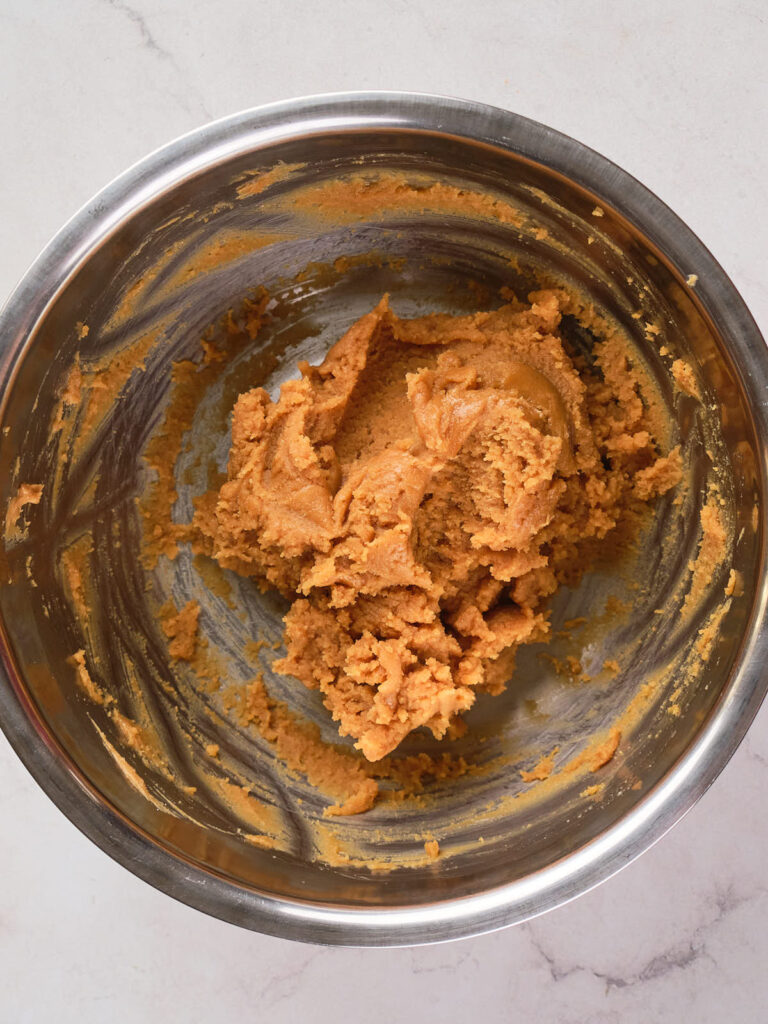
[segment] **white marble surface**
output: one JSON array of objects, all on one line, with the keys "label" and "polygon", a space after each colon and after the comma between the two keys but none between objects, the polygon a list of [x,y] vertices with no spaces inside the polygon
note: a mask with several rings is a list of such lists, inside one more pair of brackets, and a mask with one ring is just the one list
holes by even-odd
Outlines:
[{"label": "white marble surface", "polygon": [[[156,146],[208,120],[259,103],[312,92],[375,88],[398,88],[448,93],[506,106],[572,134],[617,161],[665,199],[709,245],[739,287],[765,333],[768,329],[767,205],[768,161],[768,8],[763,0],[645,0],[483,0],[325,0],[0,0],[0,224],[0,298],[6,295],[43,244],[74,210],[115,174]],[[532,923],[486,937],[434,947],[383,951],[307,947],[247,933],[179,905],[121,869],[78,833],[41,793],[0,738],[0,1022],[181,1020],[270,1021],[363,1019],[367,1024],[428,1019],[453,1024],[525,1021],[540,1024],[762,1021],[768,1020],[768,814],[768,708],[764,709],[728,769],[689,816],[640,860],[594,892]]]}]

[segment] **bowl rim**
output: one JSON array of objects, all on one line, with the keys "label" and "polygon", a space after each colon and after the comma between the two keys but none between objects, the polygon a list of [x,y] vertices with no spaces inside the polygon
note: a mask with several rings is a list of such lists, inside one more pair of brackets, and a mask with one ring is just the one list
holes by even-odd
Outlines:
[{"label": "bowl rim", "polygon": [[[214,917],[267,934],[315,943],[353,946],[405,946],[481,934],[535,917],[584,893],[620,870],[652,845],[689,811],[721,772],[743,738],[768,689],[763,663],[768,659],[768,631],[764,627],[768,597],[765,517],[761,517],[759,580],[752,612],[728,685],[695,740],[661,780],[623,818],[578,850],[526,877],[468,897],[400,908],[341,907],[275,897],[247,888],[190,861],[153,840],[103,800],[48,731],[15,676],[4,635],[0,657],[0,727],[36,782],[75,826],[115,860],[159,890]],[[382,91],[323,94],[292,99],[249,109],[199,127],[151,153],[108,184],[61,228],[23,277],[0,314],[0,408],[26,344],[60,292],[88,256],[128,217],[186,178],[226,160],[283,141],[322,133],[370,130],[410,130],[460,138],[512,152],[566,176],[638,227],[682,275],[697,274],[696,296],[707,312],[713,311],[733,344],[731,352],[760,435],[768,439],[768,407],[761,392],[768,377],[768,350],[756,324],[733,283],[701,241],[657,196],[614,163],[568,136],[521,115],[481,103],[425,93]],[[763,493],[768,492],[768,452],[760,451],[759,469]]]}]

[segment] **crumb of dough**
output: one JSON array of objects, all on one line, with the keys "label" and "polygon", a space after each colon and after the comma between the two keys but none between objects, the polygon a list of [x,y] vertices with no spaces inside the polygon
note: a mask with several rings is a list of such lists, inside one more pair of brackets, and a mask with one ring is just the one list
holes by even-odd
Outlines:
[{"label": "crumb of dough", "polygon": [[676,359],[672,364],[671,371],[674,379],[679,389],[685,393],[695,398],[700,399],[701,395],[695,375],[691,366],[682,359]]},{"label": "crumb of dough", "polygon": [[257,834],[243,834],[243,838],[251,845],[266,850],[273,850],[279,847],[279,842],[270,836]]},{"label": "crumb of dough", "polygon": [[222,363],[226,358],[226,352],[220,348],[213,342],[206,338],[202,338],[200,343],[203,351],[203,364],[208,365],[215,363]]},{"label": "crumb of dough", "polygon": [[107,695],[94,681],[91,676],[87,667],[85,659],[85,651],[80,649],[67,659],[68,664],[75,668],[77,682],[83,692],[95,703],[99,705],[103,705],[110,702],[112,698]]},{"label": "crumb of dough", "polygon": [[594,236],[590,235],[587,238],[587,242],[588,246],[593,244],[595,240]]},{"label": "crumb of dough", "polygon": [[83,322],[78,321],[76,324],[77,335],[79,340],[83,340],[89,335],[90,329],[88,325]]},{"label": "crumb of dough", "polygon": [[686,279],[686,284],[691,287],[695,287],[698,281],[698,275],[694,274],[689,274]]},{"label": "crumb of dough", "polygon": [[669,714],[673,717],[679,717],[681,714],[681,709],[679,703],[673,703],[668,706],[667,710]]},{"label": "crumb of dough", "polygon": [[83,382],[83,375],[77,354],[69,371],[64,385],[59,395],[59,399],[54,418],[52,422],[51,430],[53,434],[63,427],[67,416],[67,410],[78,406],[82,398]]},{"label": "crumb of dough", "polygon": [[621,731],[613,728],[605,742],[592,749],[588,761],[588,766],[591,772],[596,772],[613,758],[621,740]]},{"label": "crumb of dough", "polygon": [[682,458],[680,447],[676,446],[667,456],[659,458],[647,468],[639,470],[635,476],[635,493],[641,500],[645,500],[654,495],[664,493],[676,485],[682,477]]},{"label": "crumb of dough", "polygon": [[585,672],[579,659],[571,654],[566,657],[566,663],[568,672],[573,678],[586,682],[590,681],[591,677]]},{"label": "crumb of dough", "polygon": [[724,591],[727,597],[738,596],[743,592],[743,580],[742,575],[738,570],[732,569],[730,571],[729,578]]},{"label": "crumb of dough", "polygon": [[439,843],[435,840],[427,840],[424,845],[425,852],[430,859],[435,860],[440,856],[440,850]]},{"label": "crumb of dough", "polygon": [[6,514],[6,535],[12,534],[16,528],[19,517],[25,505],[37,505],[41,500],[43,493],[43,484],[21,483],[15,494],[9,501]]},{"label": "crumb of dough", "polygon": [[597,783],[589,786],[580,792],[580,797],[587,798],[595,797],[601,795],[605,788],[605,783]]},{"label": "crumb of dough", "polygon": [[618,662],[614,659],[609,659],[603,662],[603,669],[606,671],[611,672],[615,674],[620,671],[620,666]]},{"label": "crumb of dough", "polygon": [[604,210],[599,206],[595,206],[592,211],[592,215],[599,218],[604,216]]},{"label": "crumb of dough", "polygon": [[214,743],[210,743],[205,746],[205,751],[207,755],[213,758],[218,757],[220,749],[219,745]]},{"label": "crumb of dough", "polygon": [[715,573],[723,563],[728,547],[728,535],[716,497],[711,495],[701,510],[700,517],[702,532],[696,559],[691,563],[692,579],[683,608],[683,615],[698,604],[706,593]]},{"label": "crumb of dough", "polygon": [[702,629],[698,633],[695,648],[696,653],[702,662],[708,661],[721,630],[722,622],[729,610],[732,603],[731,599],[727,599],[723,604],[712,613]]},{"label": "crumb of dough", "polygon": [[564,767],[564,773],[572,773],[586,766],[592,773],[596,772],[611,760],[614,756],[621,740],[621,731],[616,728],[612,728],[603,740],[591,744]]},{"label": "crumb of dough", "polygon": [[249,659],[254,661],[258,659],[261,651],[268,646],[267,642],[263,640],[253,640],[247,642],[244,647],[244,653]]},{"label": "crumb of dough", "polygon": [[633,369],[625,341],[614,335],[594,344],[595,373],[572,360],[559,333],[560,318],[569,301],[564,293],[547,289],[494,311],[458,317],[439,314],[407,321],[396,317],[385,298],[348,330],[318,367],[300,363],[301,379],[285,382],[275,403],[261,387],[240,395],[234,410],[228,480],[198,511],[196,525],[220,565],[276,588],[293,602],[285,618],[287,655],[273,666],[319,692],[336,722],[371,762],[387,756],[411,731],[424,726],[440,739],[475,701],[478,690],[499,694],[512,673],[516,647],[545,638],[549,629],[546,602],[562,582],[574,583],[625,514],[676,485],[682,476],[679,450],[662,456],[653,437],[637,371]]},{"label": "crumb of dough", "polygon": [[62,550],[60,554],[59,565],[60,574],[73,607],[82,622],[87,623],[90,615],[89,590],[87,583],[89,576],[89,561],[93,552],[93,546],[90,534],[84,534],[70,545]]},{"label": "crumb of dough", "polygon": [[638,791],[642,789],[643,784],[641,780],[636,780],[630,788],[633,791]]},{"label": "crumb of dough", "polygon": [[548,778],[554,769],[555,763],[554,758],[559,749],[557,746],[550,753],[544,757],[529,771],[521,770],[520,775],[524,782],[542,781]]},{"label": "crumb of dough", "polygon": [[152,729],[142,725],[120,712],[114,705],[114,701],[110,699],[112,705],[108,711],[122,743],[137,753],[146,764],[161,771],[166,777],[170,777],[167,760],[158,738]]},{"label": "crumb of dough", "polygon": [[196,601],[190,600],[178,613],[173,606],[167,606],[161,612],[163,630],[170,641],[168,650],[173,659],[191,661],[194,657],[196,652],[198,639],[198,626],[200,607]]}]

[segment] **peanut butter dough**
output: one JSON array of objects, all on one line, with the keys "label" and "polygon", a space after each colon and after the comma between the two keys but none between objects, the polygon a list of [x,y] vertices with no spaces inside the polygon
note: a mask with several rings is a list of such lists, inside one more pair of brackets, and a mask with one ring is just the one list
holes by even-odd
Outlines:
[{"label": "peanut butter dough", "polygon": [[22,511],[27,505],[36,505],[41,502],[43,491],[43,484],[21,483],[14,496],[9,500],[6,511],[6,535],[11,535],[18,529],[18,521]]},{"label": "peanut butter dough", "polygon": [[516,647],[548,635],[546,602],[560,584],[575,582],[622,521],[680,481],[680,452],[660,453],[639,374],[624,343],[613,336],[595,343],[588,358],[569,349],[560,330],[562,314],[571,310],[567,294],[550,289],[492,311],[461,317],[438,315],[403,321],[390,310],[386,297],[344,335],[318,367],[300,363],[301,378],[285,383],[276,402],[260,387],[242,394],[235,405],[228,478],[213,501],[202,505],[196,521],[219,564],[277,589],[293,601],[285,620],[287,655],[274,666],[320,692],[338,726],[372,762],[387,756],[412,730],[427,726],[438,739],[454,727],[482,690],[498,695],[511,677]]}]

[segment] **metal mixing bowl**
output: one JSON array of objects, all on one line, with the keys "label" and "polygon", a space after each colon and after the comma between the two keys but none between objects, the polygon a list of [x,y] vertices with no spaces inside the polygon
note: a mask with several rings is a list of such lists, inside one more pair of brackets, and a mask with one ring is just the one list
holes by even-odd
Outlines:
[{"label": "metal mixing bowl", "polygon": [[[766,690],[764,497],[767,475],[766,349],[736,289],[701,243],[662,202],[613,164],[566,136],[503,110],[438,97],[381,93],[325,96],[272,105],[210,124],[153,154],[107,187],[61,231],[29,271],[2,313],[0,477],[6,504],[20,482],[49,480],[61,456],[49,430],[60,386],[75,355],[108,360],[152,330],[162,340],[126,382],[90,449],[65,470],[66,484],[27,511],[26,534],[2,553],[0,718],[6,735],[36,780],[67,816],[108,854],[161,890],[222,919],[265,932],[314,942],[392,946],[470,935],[524,920],[584,892],[635,858],[686,812],[718,775],[746,731]],[[189,552],[146,573],[139,561],[135,499],[147,477],[141,454],[169,394],[171,361],[198,353],[201,331],[256,284],[268,287],[280,313],[246,356],[255,378],[274,390],[302,358],[314,358],[387,289],[402,315],[428,308],[470,309],[479,302],[468,281],[523,290],[540,273],[571,281],[634,335],[670,411],[672,437],[685,445],[694,481],[687,504],[661,501],[640,555],[647,584],[630,618],[608,624],[584,655],[598,661],[616,650],[632,651],[611,685],[565,683],[531,650],[521,657],[516,680],[503,697],[479,701],[461,750],[478,759],[508,753],[511,766],[433,786],[424,806],[383,804],[338,826],[369,852],[408,853],[430,832],[444,840],[444,858],[384,873],[313,859],[307,821],[321,819],[324,800],[303,781],[276,773],[272,748],[228,722],[207,696],[181,697],[156,621],[157,602],[198,597],[205,636],[227,658],[234,680],[248,678],[241,647],[253,635],[279,641],[282,604],[242,580],[230,579],[236,609],[203,585]],[[61,587],[60,552],[87,524],[94,534],[93,585],[100,598],[90,628],[109,660],[101,682],[132,710],[121,684],[130,666],[182,780],[196,784],[196,758],[178,744],[178,722],[205,726],[244,772],[254,793],[293,822],[287,851],[262,850],[243,842],[243,823],[202,785],[178,788],[146,767],[78,688],[68,659],[85,641]],[[373,168],[398,171],[500,195],[547,229],[538,233],[487,220],[416,214],[326,225],[303,237],[289,213],[292,190],[313,181]],[[705,449],[720,444],[715,454],[736,537],[731,563],[744,579],[721,626],[717,646],[669,715],[669,687],[716,599],[682,626],[674,590],[696,552],[698,515],[711,466]],[[668,679],[624,739],[618,754],[601,772],[602,800],[584,801],[575,783],[534,801],[514,799],[524,786],[513,764],[559,744],[564,756],[622,712],[646,681]],[[619,581],[604,567],[555,602],[554,621],[598,611],[618,586],[630,597],[632,580]],[[703,407],[674,393],[658,342],[630,312],[639,308],[662,328],[662,340],[694,366],[709,396]],[[270,672],[266,655],[262,665],[270,688],[335,735],[315,695]],[[234,229],[261,240],[184,279],[195,257]],[[179,462],[177,515],[183,520],[200,485],[191,456]],[[279,162],[302,165],[259,192],[241,185]],[[384,255],[378,262],[350,261],[344,274],[327,271],[338,258],[372,251]],[[494,800],[506,809],[484,825],[470,817]],[[204,437],[212,410],[205,404],[192,429]],[[283,196],[283,215],[264,214],[268,197]],[[143,643],[128,643],[126,622],[138,627]],[[227,457],[224,433],[213,445],[219,462]],[[296,277],[304,266],[327,270]]]}]

